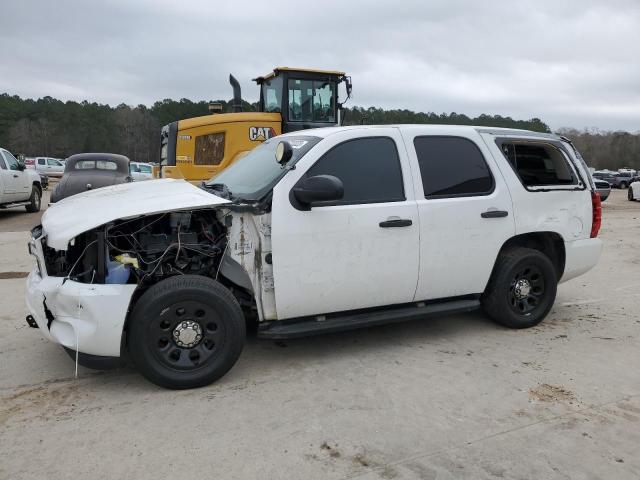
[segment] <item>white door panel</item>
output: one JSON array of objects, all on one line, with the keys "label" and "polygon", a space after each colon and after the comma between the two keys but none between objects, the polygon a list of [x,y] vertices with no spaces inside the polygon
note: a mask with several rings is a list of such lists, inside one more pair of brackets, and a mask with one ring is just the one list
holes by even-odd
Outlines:
[{"label": "white door panel", "polygon": [[[0,203],[5,203],[12,202],[14,197],[12,177],[12,172],[6,169],[7,168],[0,168]],[[4,167],[4,160],[0,155],[0,162],[2,165]]]},{"label": "white door panel", "polygon": [[[326,138],[297,163],[296,169],[289,172],[274,189],[272,215],[272,242],[274,278],[277,314],[280,319],[403,303],[412,301],[417,283],[419,263],[419,219],[413,193],[411,173],[406,162],[406,152],[397,128],[380,128],[358,133],[359,139],[362,135],[391,137],[398,147],[406,200],[396,202],[314,207],[308,211],[297,210],[290,202],[289,195],[294,185],[320,157],[334,146],[355,136],[352,132],[342,132]],[[399,219],[410,220],[412,225],[388,228],[380,227],[381,222]],[[362,181],[367,181],[366,171],[363,170]]]},{"label": "white door panel", "polygon": [[[500,248],[514,233],[513,216],[508,191],[503,187],[490,196],[427,200],[418,200],[418,206],[422,231],[421,254],[421,270],[415,300],[423,300],[482,293],[488,281]],[[507,211],[509,216],[498,218],[483,218],[480,214],[491,210]]]},{"label": "white door panel", "polygon": [[0,152],[3,157],[7,169],[2,169],[3,181],[3,188],[5,189],[6,201],[14,202],[23,200],[23,189],[24,179],[26,176],[25,172],[16,169],[16,159],[4,151]]},{"label": "white door panel", "polygon": [[[420,257],[420,271],[415,300],[427,300],[482,293],[488,281],[500,248],[514,233],[514,219],[511,199],[503,178],[490,153],[475,130],[463,133],[458,129],[449,129],[443,126],[437,133],[437,137],[461,137],[471,141],[480,150],[494,179],[493,193],[481,196],[461,196],[446,198],[425,198],[424,189],[414,142],[415,137],[433,136],[433,129],[426,130],[416,126],[403,128],[402,132],[405,139],[412,168],[421,228]],[[482,213],[496,210],[508,213],[504,217],[483,218]]]}]

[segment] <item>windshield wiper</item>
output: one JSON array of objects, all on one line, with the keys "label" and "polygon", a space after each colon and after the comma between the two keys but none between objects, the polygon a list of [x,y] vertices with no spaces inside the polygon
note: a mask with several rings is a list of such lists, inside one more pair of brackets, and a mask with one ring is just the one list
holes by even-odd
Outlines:
[{"label": "windshield wiper", "polygon": [[203,181],[200,187],[206,190],[210,190],[218,196],[225,199],[230,200],[234,199],[232,193],[226,185],[222,183],[216,183],[208,184]]}]

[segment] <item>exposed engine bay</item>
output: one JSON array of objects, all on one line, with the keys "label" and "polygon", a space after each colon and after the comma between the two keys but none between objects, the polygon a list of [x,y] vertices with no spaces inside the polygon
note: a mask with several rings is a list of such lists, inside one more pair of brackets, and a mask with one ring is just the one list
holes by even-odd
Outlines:
[{"label": "exposed engine bay", "polygon": [[46,275],[85,284],[136,284],[141,292],[150,286],[172,276],[189,274],[209,277],[220,281],[234,294],[241,305],[257,313],[260,320],[272,320],[277,318],[275,303],[273,268],[271,264],[271,213],[233,212],[226,210],[206,208],[194,210],[173,211],[113,221],[78,235],[70,241],[66,250],[57,250],[47,246],[46,239],[42,244]]},{"label": "exposed engine bay", "polygon": [[44,251],[46,268],[49,275],[66,277],[72,280],[85,283],[119,283],[152,284],[172,275],[192,274],[216,277],[227,242],[226,231],[216,217],[216,210],[205,210],[170,212],[124,220],[118,220],[80,235],[73,240],[66,251],[57,251],[45,246]]}]

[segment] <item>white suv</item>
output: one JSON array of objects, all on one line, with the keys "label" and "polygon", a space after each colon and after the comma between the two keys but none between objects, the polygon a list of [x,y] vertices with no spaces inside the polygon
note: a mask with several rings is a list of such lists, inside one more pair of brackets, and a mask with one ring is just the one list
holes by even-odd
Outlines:
[{"label": "white suv", "polygon": [[102,366],[117,360],[125,351],[146,378],[168,388],[188,388],[208,384],[229,371],[242,351],[247,320],[256,319],[260,338],[283,339],[483,308],[490,317],[507,327],[522,328],[538,324],[554,305],[557,284],[583,274],[598,262],[602,245],[597,236],[601,219],[600,202],[585,164],[566,138],[526,131],[475,127],[410,125],[324,128],[288,134],[266,141],[199,189],[183,180],[168,179],[112,186],[70,197],[46,210],[41,226],[33,230],[29,248],[39,263],[27,280],[28,321],[86,365]]}]

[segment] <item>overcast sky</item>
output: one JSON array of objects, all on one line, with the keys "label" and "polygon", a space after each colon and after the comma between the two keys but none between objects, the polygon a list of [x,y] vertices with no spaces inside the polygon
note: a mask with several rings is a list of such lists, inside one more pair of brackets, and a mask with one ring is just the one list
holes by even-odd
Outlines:
[{"label": "overcast sky", "polygon": [[212,1],[138,0],[118,1],[2,0],[0,7],[0,92],[35,98],[47,95],[63,99],[86,100],[112,104],[148,104],[163,98],[230,99],[229,72],[239,78],[245,100],[256,101],[259,92],[251,79],[280,65],[344,70],[352,76],[355,89],[351,105],[412,109],[417,111],[456,112],[474,116],[482,113],[508,115],[521,120],[539,116],[553,128],[565,127],[640,130],[640,0],[480,1],[475,0],[371,1]]}]

